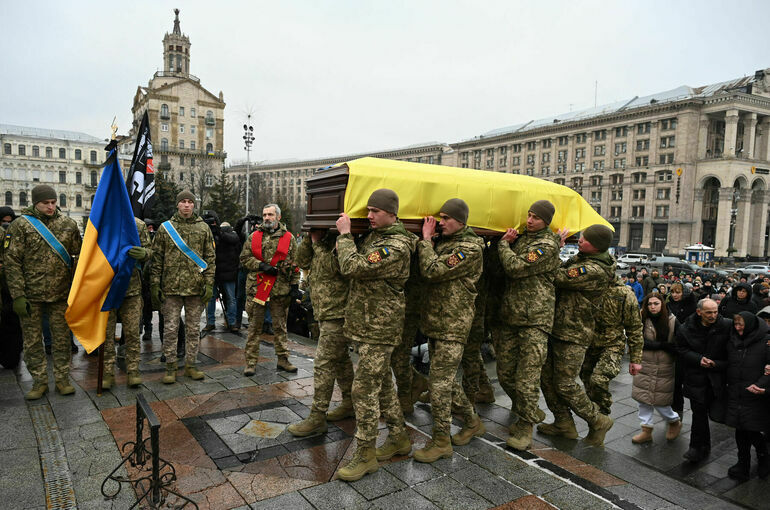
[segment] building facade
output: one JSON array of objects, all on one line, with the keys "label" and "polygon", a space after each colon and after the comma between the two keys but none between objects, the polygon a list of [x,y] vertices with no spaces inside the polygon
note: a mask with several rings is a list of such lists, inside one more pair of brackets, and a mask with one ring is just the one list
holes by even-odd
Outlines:
[{"label": "building facade", "polygon": [[224,165],[224,112],[225,104],[222,91],[215,95],[202,86],[199,78],[190,73],[191,44],[188,36],[180,32],[179,9],[175,9],[175,18],[172,32],[165,34],[163,41],[163,71],[156,72],[145,87],[138,87],[133,100],[132,112],[134,120],[129,139],[133,140],[146,111],[148,115],[152,141],[155,170],[184,188],[190,188],[198,195],[200,190],[212,186]]},{"label": "building facade", "polygon": [[2,204],[13,208],[17,213],[31,205],[31,191],[37,184],[49,184],[56,190],[58,197],[57,203],[63,214],[72,217],[83,230],[84,226],[83,218],[88,216],[106,156],[104,149],[106,141],[84,133],[0,124],[0,160]]}]

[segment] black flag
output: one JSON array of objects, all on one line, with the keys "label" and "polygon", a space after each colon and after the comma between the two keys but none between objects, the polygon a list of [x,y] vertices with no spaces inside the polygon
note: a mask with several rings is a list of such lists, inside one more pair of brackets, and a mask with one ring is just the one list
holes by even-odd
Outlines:
[{"label": "black flag", "polygon": [[145,110],[136,138],[136,142],[132,162],[127,177],[126,184],[130,198],[134,216],[143,219],[149,217],[155,198],[155,189],[152,145],[147,112]]}]

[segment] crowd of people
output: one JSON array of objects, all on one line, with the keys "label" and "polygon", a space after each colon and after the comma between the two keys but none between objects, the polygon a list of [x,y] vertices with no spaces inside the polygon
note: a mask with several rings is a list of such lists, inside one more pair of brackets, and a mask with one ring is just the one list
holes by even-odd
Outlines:
[{"label": "crowd of people", "polygon": [[[424,218],[419,236],[407,230],[398,217],[399,196],[389,188],[374,191],[368,199],[368,232],[353,235],[350,217],[341,213],[334,229],[313,229],[298,240],[282,223],[279,205],[264,205],[261,222],[239,222],[235,229],[212,214],[197,215],[194,195],[185,189],[176,196],[177,212],[163,224],[135,219],[141,243],[127,252],[137,262],[122,307],[110,312],[106,334],[103,388],[115,385],[115,323],[121,321],[129,387],[143,383],[139,371],[140,332],[151,333],[152,310],[157,310],[166,371],[162,383],[176,383],[179,358],[184,357],[183,375],[197,381],[205,376],[197,367],[201,316],[207,307],[205,332],[213,329],[217,296],[225,305],[226,329],[238,333],[244,310],[249,316],[243,376],[255,377],[265,318],[271,316],[277,369],[294,373],[286,332],[289,306],[300,299],[300,278],[308,286],[319,330],[314,369],[314,395],[309,416],[287,428],[295,437],[326,433],[329,421],[356,418],[356,450],[351,460],[337,472],[340,479],[352,481],[378,470],[378,461],[413,452],[404,416],[412,412],[419,397],[430,402],[433,425],[430,441],[412,454],[417,461],[430,463],[453,454],[453,445],[463,445],[486,432],[475,405],[496,399],[481,356],[481,344],[490,340],[497,358],[497,378],[512,403],[513,421],[506,444],[520,451],[530,447],[535,426],[541,434],[579,439],[574,414],[589,424],[583,443],[599,448],[613,425],[611,382],[619,373],[626,352],[633,381],[632,397],[638,402],[641,431],[631,439],[637,445],[652,441],[655,411],[666,420],[666,440],[675,440],[681,432],[685,397],[691,402],[692,426],[686,460],[700,463],[711,449],[709,420],[734,426],[739,462],[728,470],[731,478],[749,479],[751,445],[757,452],[760,477],[770,474],[766,437],[770,420],[766,389],[770,380],[770,278],[709,280],[641,270],[618,276],[615,258],[608,252],[614,233],[602,223],[582,229],[577,255],[562,263],[558,256],[567,233],[550,229],[555,210],[551,201],[539,200],[530,205],[523,231],[510,228],[500,237],[483,239],[468,226],[469,206],[459,198],[448,198],[441,208]],[[82,239],[76,224],[57,210],[54,189],[42,184],[32,189],[32,205],[19,217],[2,218],[6,229],[0,257],[10,301],[24,336],[24,360],[35,382],[25,398],[40,399],[48,390],[47,362],[42,343],[42,316],[47,314],[53,339],[53,368],[56,390],[65,396],[75,391],[69,380],[70,334],[64,319],[68,292]],[[428,378],[415,370],[409,360],[417,337],[428,344],[430,365]],[[376,446],[380,416],[389,430],[384,443]],[[547,424],[539,402],[541,392],[555,420]],[[456,435],[449,434],[453,413],[464,423]],[[335,381],[343,400],[330,410]],[[355,370],[349,354],[354,344],[359,360]]]}]

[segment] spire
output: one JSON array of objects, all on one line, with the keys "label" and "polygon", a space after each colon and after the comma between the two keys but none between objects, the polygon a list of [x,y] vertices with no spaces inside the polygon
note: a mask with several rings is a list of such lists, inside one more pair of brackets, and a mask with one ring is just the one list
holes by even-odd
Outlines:
[{"label": "spire", "polygon": [[173,34],[180,35],[181,35],[180,23],[179,18],[179,14],[180,10],[177,8],[174,9],[175,17],[173,30]]}]

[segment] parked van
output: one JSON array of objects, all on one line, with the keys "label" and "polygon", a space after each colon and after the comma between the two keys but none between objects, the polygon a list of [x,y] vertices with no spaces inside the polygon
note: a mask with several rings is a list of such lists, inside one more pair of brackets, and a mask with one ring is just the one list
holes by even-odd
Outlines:
[{"label": "parked van", "polygon": [[643,265],[648,263],[648,256],[644,254],[627,253],[616,260],[631,265]]}]

